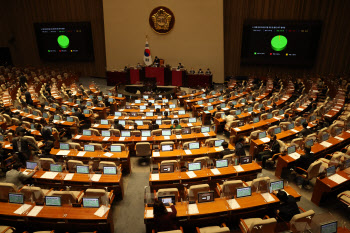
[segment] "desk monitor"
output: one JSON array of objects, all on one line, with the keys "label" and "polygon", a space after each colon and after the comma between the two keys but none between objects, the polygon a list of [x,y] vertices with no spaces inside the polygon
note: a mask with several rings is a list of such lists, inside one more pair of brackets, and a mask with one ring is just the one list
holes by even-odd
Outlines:
[{"label": "desk monitor", "polygon": [[171,136],[171,129],[163,129],[162,132],[162,136]]},{"label": "desk monitor", "polygon": [[267,101],[267,106],[271,105],[271,101],[269,101],[271,100]]},{"label": "desk monitor", "polygon": [[171,104],[170,103],[169,108],[173,109],[177,107],[176,106],[175,104]]},{"label": "desk monitor", "polygon": [[0,141],[3,142],[4,142],[4,136],[2,135],[0,135]]},{"label": "desk monitor", "polygon": [[34,170],[34,169],[37,165],[37,163],[35,162],[26,161],[26,169]]},{"label": "desk monitor", "polygon": [[198,192],[198,203],[213,202],[214,200],[214,191],[209,191],[205,192]]},{"label": "desk monitor", "polygon": [[92,106],[92,102],[86,102],[87,107],[88,106]]},{"label": "desk monitor", "polygon": [[306,118],[305,120],[304,118],[300,120],[300,125],[302,125],[305,121],[306,123]]},{"label": "desk monitor", "polygon": [[143,95],[144,100],[145,99],[148,99],[150,97],[147,95]]},{"label": "desk monitor", "polygon": [[54,120],[60,120],[60,116],[58,115],[54,115]]},{"label": "desk monitor", "polygon": [[90,114],[90,110],[88,109],[86,109],[82,111],[84,112],[82,113],[86,114]]},{"label": "desk monitor", "polygon": [[52,104],[52,107],[56,109],[57,109],[58,105],[54,104]]},{"label": "desk monitor", "polygon": [[240,164],[242,165],[252,163],[252,156],[241,156],[240,159]]},{"label": "desk monitor", "polygon": [[201,133],[206,133],[210,132],[210,127],[208,126],[204,126],[202,127],[201,128]]},{"label": "desk monitor", "polygon": [[335,222],[330,222],[322,224],[320,227],[320,233],[337,233],[337,221],[333,221]]},{"label": "desk monitor", "polygon": [[305,144],[307,146],[308,146],[312,147],[314,143],[313,139],[310,139],[306,141]]},{"label": "desk monitor", "polygon": [[117,97],[121,98],[122,96],[123,98],[123,94],[118,94]]},{"label": "desk monitor", "polygon": [[289,124],[287,128],[289,129],[287,130],[290,130],[294,128],[294,123],[290,123],[292,124]]},{"label": "desk monitor", "polygon": [[162,120],[156,120],[156,124],[158,125],[162,125]]},{"label": "desk monitor", "polygon": [[60,143],[60,150],[69,150],[69,144],[67,143]]},{"label": "desk monitor", "polygon": [[108,130],[102,130],[101,133],[102,136],[105,137],[110,137],[111,136],[111,132]]},{"label": "desk monitor", "polygon": [[187,127],[188,128],[182,128],[182,132],[183,136],[185,134],[191,134],[191,128]]},{"label": "desk monitor", "polygon": [[152,100],[150,99],[149,98],[148,103],[150,103],[154,104],[155,102],[155,100],[153,98]]},{"label": "desk monitor", "polygon": [[258,107],[258,109],[261,109],[263,106],[263,104],[259,104]]},{"label": "desk monitor", "polygon": [[202,98],[206,97],[206,94],[202,94],[201,96]]},{"label": "desk monitor", "polygon": [[336,127],[335,134],[338,135],[342,133],[342,128],[338,127],[337,129]]},{"label": "desk monitor", "polygon": [[331,166],[326,169],[326,173],[327,177],[334,175],[336,172],[336,168],[333,164],[333,166]]},{"label": "desk monitor", "polygon": [[43,113],[43,118],[48,118],[48,114],[47,113]]},{"label": "desk monitor", "polygon": [[296,152],[296,146],[294,145],[287,148],[287,153],[288,155]]},{"label": "desk monitor", "polygon": [[80,104],[82,102],[80,100],[76,100],[76,104]]},{"label": "desk monitor", "polygon": [[270,188],[269,186],[270,192],[271,194],[274,191],[282,190],[284,187],[284,182],[283,180],[280,180],[276,181],[270,182]]},{"label": "desk monitor", "polygon": [[241,110],[236,110],[235,114],[238,115],[242,114],[241,113]]},{"label": "desk monitor", "polygon": [[221,140],[215,140],[214,145],[214,147],[218,147],[222,146],[222,143],[226,140],[223,139]]},{"label": "desk monitor", "polygon": [[220,159],[216,160],[216,168],[228,167],[228,160],[226,159]]},{"label": "desk monitor", "polygon": [[211,98],[207,101],[210,103],[211,103],[215,100],[212,98]]},{"label": "desk monitor", "polygon": [[141,103],[141,100],[137,99],[135,101],[136,105],[137,104]]},{"label": "desk monitor", "polygon": [[237,105],[237,101],[232,101],[232,105],[234,106]]},{"label": "desk monitor", "polygon": [[223,100],[223,96],[221,96],[217,99],[222,100]]},{"label": "desk monitor", "polygon": [[162,145],[161,148],[162,151],[173,151],[173,145],[171,144],[165,144],[167,145]]},{"label": "desk monitor", "polygon": [[199,105],[203,104],[203,101],[201,100],[197,102],[197,105]]},{"label": "desk monitor", "polygon": [[261,139],[266,137],[266,131],[262,132],[261,131],[258,135],[258,138]]},{"label": "desk monitor", "polygon": [[77,165],[76,168],[76,173],[81,174],[89,174],[89,166],[83,165]]},{"label": "desk monitor", "polygon": [[29,109],[27,108],[25,108],[23,109],[25,113],[29,113]]},{"label": "desk monitor", "polygon": [[247,110],[247,112],[253,112],[253,107],[248,107]]},{"label": "desk monitor", "polygon": [[62,172],[62,165],[58,164],[50,164],[50,171],[55,172]]},{"label": "desk monitor", "polygon": [[35,130],[35,124],[31,123],[30,126],[31,130]]},{"label": "desk monitor", "polygon": [[235,90],[234,95],[237,96],[238,94],[237,90],[236,92]]},{"label": "desk monitor", "polygon": [[197,122],[197,118],[193,117],[189,118],[189,121],[187,122],[192,123],[196,123]]},{"label": "desk monitor", "polygon": [[131,135],[131,131],[123,130],[121,132],[121,137],[130,137]]},{"label": "desk monitor", "polygon": [[326,133],[322,135],[322,141],[327,141],[329,139],[329,135],[330,134]]},{"label": "desk monitor", "polygon": [[154,113],[152,112],[146,112],[146,116],[149,117],[155,116],[154,115]]},{"label": "desk monitor", "polygon": [[185,113],[186,115],[185,110],[179,110],[178,113],[178,115],[185,115]]},{"label": "desk monitor", "polygon": [[279,115],[283,115],[284,114],[284,110],[282,109],[279,110]]},{"label": "desk monitor", "polygon": [[345,169],[350,167],[350,159],[348,159],[344,161],[343,169],[344,168]]},{"label": "desk monitor", "polygon": [[268,113],[267,115],[267,119],[271,119],[273,115],[271,114],[273,113]]},{"label": "desk monitor", "polygon": [[107,119],[101,119],[100,123],[103,125],[108,125],[109,123]]},{"label": "desk monitor", "polygon": [[278,134],[281,133],[281,127],[278,127],[274,129],[274,134]]},{"label": "desk monitor", "polygon": [[245,197],[250,196],[251,196],[252,192],[251,191],[251,187],[244,187],[242,188],[237,188],[237,198]]},{"label": "desk monitor", "polygon": [[103,169],[103,174],[112,175],[116,175],[117,173],[117,167],[113,166],[104,166]]},{"label": "desk monitor", "polygon": [[142,130],[141,132],[141,136],[144,137],[150,137],[151,135],[151,130]]},{"label": "desk monitor", "polygon": [[[37,111],[33,111],[32,113],[34,116],[38,116],[39,115]],[[63,110],[66,111],[66,107],[62,107]]]},{"label": "desk monitor", "polygon": [[193,142],[188,144],[188,148],[189,150],[198,149],[200,148],[200,146],[199,142]]},{"label": "desk monitor", "polygon": [[126,122],[125,120],[119,120],[118,123],[124,126],[125,126]]},{"label": "desk monitor", "polygon": [[168,103],[170,101],[167,99],[163,99],[162,102],[164,103]]},{"label": "desk monitor", "polygon": [[61,197],[59,196],[45,196],[45,205],[48,206],[61,206]]},{"label": "desk monitor", "polygon": [[71,108],[71,110],[74,114],[75,113],[75,109],[73,108]]},{"label": "desk monitor", "polygon": [[89,95],[89,98],[92,99],[93,99],[93,95]]},{"label": "desk monitor", "polygon": [[91,135],[91,130],[83,130],[83,135],[86,136],[91,136],[92,134]]},{"label": "desk monitor", "polygon": [[312,115],[311,117],[310,115],[309,121],[311,122],[316,120],[316,115]]},{"label": "desk monitor", "polygon": [[207,110],[209,111],[214,109],[214,106],[208,106]]},{"label": "desk monitor", "polygon": [[140,106],[140,110],[145,110],[146,108],[146,106]]},{"label": "desk monitor", "polygon": [[135,122],[138,126],[142,126],[143,125],[143,121],[141,120],[135,120]]},{"label": "desk monitor", "polygon": [[173,173],[174,171],[174,163],[170,164],[161,164],[160,167],[160,172],[163,173]]},{"label": "desk monitor", "polygon": [[99,96],[97,97],[99,101],[102,101],[103,97],[101,96]]},{"label": "desk monitor", "polygon": [[259,121],[259,117],[254,117],[253,119],[253,123],[258,123]]},{"label": "desk monitor", "polygon": [[227,106],[225,105],[227,104],[224,103],[220,104],[221,109],[222,108],[225,108]]},{"label": "desk monitor", "polygon": [[24,194],[22,193],[8,193],[9,197],[8,195],[9,199],[9,203],[20,204],[24,204]]},{"label": "desk monitor", "polygon": [[111,145],[110,147],[110,151],[113,152],[121,152],[122,150],[121,151],[121,146],[119,145]]},{"label": "desk monitor", "polygon": [[193,163],[188,163],[188,170],[191,171],[201,170],[201,162],[191,162]]},{"label": "desk monitor", "polygon": [[216,94],[216,91],[212,91],[211,94],[214,95]]},{"label": "desk monitor", "polygon": [[137,112],[133,112],[129,113],[130,116],[135,117],[137,116]]},{"label": "desk monitor", "polygon": [[300,104],[299,103],[295,103],[295,108],[299,108]]},{"label": "desk monitor", "polygon": [[114,99],[112,98],[108,98],[108,102],[112,103],[113,101],[114,103]]},{"label": "desk monitor", "polygon": [[113,115],[118,116],[122,116],[122,113],[120,112],[115,112],[115,114]]},{"label": "desk monitor", "polygon": [[176,200],[175,199],[175,195],[173,194],[174,195],[169,195],[158,197],[158,200],[164,203],[165,206],[169,206],[171,204],[169,203],[175,204]]},{"label": "desk monitor", "polygon": [[67,121],[69,122],[73,122],[74,121],[73,117],[67,117]]},{"label": "desk monitor", "polygon": [[95,150],[94,145],[84,145],[84,151],[94,152]]},{"label": "desk monitor", "polygon": [[83,198],[82,203],[83,201],[83,207],[88,208],[99,208],[100,206],[99,198],[98,197],[92,198],[94,197],[83,197],[82,200]]}]

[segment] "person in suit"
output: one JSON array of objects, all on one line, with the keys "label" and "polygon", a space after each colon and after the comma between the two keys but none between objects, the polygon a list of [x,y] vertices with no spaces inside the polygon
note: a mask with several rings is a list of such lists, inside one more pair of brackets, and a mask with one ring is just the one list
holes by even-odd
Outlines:
[{"label": "person in suit", "polygon": [[204,73],[201,68],[198,70],[198,74],[204,74]]},{"label": "person in suit", "polygon": [[18,153],[18,158],[23,164],[30,158],[31,152],[30,148],[28,147],[31,146],[36,151],[40,153],[41,153],[41,151],[37,145],[30,140],[29,140],[25,138],[24,139],[25,129],[22,129],[17,135],[17,137],[13,138],[12,143],[14,152]]},{"label": "person in suit", "polygon": [[162,116],[162,114],[160,110],[160,108],[156,108],[156,110],[154,114],[154,115],[158,116]]},{"label": "person in suit", "polygon": [[119,120],[115,120],[114,123],[114,129],[117,129],[121,131],[121,130],[125,130],[125,127],[123,125],[119,124]]},{"label": "person in suit", "polygon": [[222,158],[226,155],[233,154],[234,152],[234,151],[229,149],[228,147],[229,145],[228,143],[224,141],[223,143],[222,141],[222,146],[224,150],[220,152],[220,158]]},{"label": "person in suit", "polygon": [[174,120],[174,125],[171,126],[170,129],[181,129],[182,128],[180,124],[179,126],[179,121],[178,120]]},{"label": "person in suit", "polygon": [[25,94],[26,103],[29,105],[33,106],[34,104],[32,99],[31,96],[30,92],[26,89]]},{"label": "person in suit", "polygon": [[265,150],[266,151],[261,152],[257,155],[257,159],[258,161],[262,161],[262,167],[265,168],[266,162],[267,159],[271,158],[274,154],[279,153],[280,153],[280,145],[277,139],[276,135],[274,135],[270,143],[269,149]]},{"label": "person in suit", "polygon": [[170,120],[170,118],[168,116],[169,114],[166,110],[164,113],[164,120]]},{"label": "person in suit", "polygon": [[153,63],[153,64],[155,67],[159,67],[160,61],[160,60],[156,55]]},{"label": "person in suit", "polygon": [[35,167],[33,171],[27,175],[23,174],[20,170],[20,169],[22,166],[22,164],[18,163],[16,163],[12,165],[12,169],[6,172],[6,178],[5,182],[7,183],[11,183],[15,184],[18,188],[22,188],[24,186],[23,182],[24,182],[32,177],[38,169],[38,167]]},{"label": "person in suit", "polygon": [[155,200],[154,207],[153,206],[154,220],[155,232],[169,231],[178,229],[178,227],[176,223],[176,219],[177,211],[175,207],[171,202],[170,204],[171,212],[168,212],[163,202],[159,201],[160,200]]},{"label": "person in suit", "polygon": [[75,109],[74,116],[78,117],[79,121],[81,121],[85,120],[85,116],[80,108],[76,107],[75,106],[74,111]]},{"label": "person in suit", "polygon": [[244,138],[239,138],[235,145],[235,152],[236,156],[246,156],[245,149],[244,151],[244,146],[243,141],[244,143]]},{"label": "person in suit", "polygon": [[20,75],[19,81],[21,86],[25,86],[26,82],[27,82],[27,78],[23,75],[21,77]]},{"label": "person in suit", "polygon": [[195,74],[195,71],[193,67],[192,67],[190,71],[189,70],[189,74]]},{"label": "person in suit", "polygon": [[280,222],[289,222],[293,217],[295,215],[300,213],[296,200],[293,196],[287,194],[285,191],[280,190],[277,192],[278,191],[274,191],[274,193],[279,200],[280,200],[280,204],[276,211],[278,216],[277,221]]},{"label": "person in suit", "polygon": [[311,147],[309,146],[305,146],[304,150],[305,154],[300,156],[300,158],[296,160],[296,165],[294,166],[298,167],[303,168],[301,169],[307,170],[309,167],[315,160],[314,156],[311,153]]},{"label": "person in suit", "polygon": [[301,137],[302,135],[304,138],[310,134],[312,134],[312,131],[311,130],[306,127],[308,127],[308,123],[307,122],[303,122],[302,127],[303,125],[303,129],[299,132],[301,133],[299,133]]},{"label": "person in suit", "polygon": [[211,75],[211,72],[209,68],[208,68],[205,73],[207,75]]},{"label": "person in suit", "polygon": [[160,129],[159,128],[159,126],[160,125],[156,124],[156,119],[152,119],[152,123],[153,124],[149,125],[149,129],[152,130]]}]

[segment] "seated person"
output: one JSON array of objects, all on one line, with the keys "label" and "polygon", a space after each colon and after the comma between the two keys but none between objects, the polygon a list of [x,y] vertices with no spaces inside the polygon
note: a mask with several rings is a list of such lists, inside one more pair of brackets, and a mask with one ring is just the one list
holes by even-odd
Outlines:
[{"label": "seated person", "polygon": [[246,156],[246,155],[243,142],[244,142],[244,138],[239,138],[235,145],[235,152],[236,156]]},{"label": "seated person", "polygon": [[190,71],[189,70],[189,74],[195,74],[195,71],[193,67],[192,67]]},{"label": "seated person", "polygon": [[304,150],[305,154],[300,156],[300,158],[296,160],[295,167],[299,167],[305,170],[307,170],[309,167],[315,160],[314,156],[311,153],[311,147],[309,146],[305,146]]},{"label": "seated person", "polygon": [[205,73],[207,75],[211,75],[211,72],[209,68],[208,68]]},{"label": "seated person", "polygon": [[303,125],[303,129],[300,131],[299,135],[300,133],[300,136],[305,137],[309,135],[310,134],[312,134],[312,131],[311,130],[306,127],[308,127],[308,123],[307,122],[303,122],[302,127]]},{"label": "seated person", "polygon": [[278,216],[277,219],[278,222],[289,222],[293,217],[295,215],[300,213],[298,206],[294,197],[290,195],[286,195],[288,194],[284,191],[280,190],[278,192],[274,191],[274,193],[279,200],[280,200],[280,204],[276,211]]},{"label": "seated person", "polygon": [[24,186],[23,182],[24,182],[33,176],[38,169],[38,167],[35,167],[33,171],[27,175],[23,174],[20,170],[22,164],[21,164],[17,162],[18,163],[16,163],[12,165],[12,169],[6,172],[6,178],[5,182],[7,183],[11,183],[15,184],[18,188],[22,188]]},{"label": "seated person", "polygon": [[164,113],[164,120],[170,120],[169,116],[168,118],[169,113],[167,111],[165,112]]},{"label": "seated person", "polygon": [[203,74],[203,72],[201,68],[198,70],[198,74]]},{"label": "seated person", "polygon": [[123,125],[119,124],[119,120],[115,120],[114,123],[114,129],[117,129],[121,131],[121,130],[125,130],[125,127]]},{"label": "seated person", "polygon": [[222,146],[224,150],[220,152],[220,158],[222,158],[226,155],[233,154],[234,152],[234,151],[229,149],[228,147],[229,145],[228,143],[224,141],[223,143],[222,141]]},{"label": "seated person", "polygon": [[261,152],[257,155],[257,159],[258,161],[262,161],[262,167],[265,168],[266,162],[267,159],[271,158],[274,154],[279,153],[280,153],[280,145],[277,139],[276,135],[274,135],[266,151]]},{"label": "seated person", "polygon": [[153,124],[149,125],[149,129],[152,130],[160,129],[159,128],[159,126],[160,125],[156,124],[156,119],[152,119],[152,123]]},{"label": "seated person", "polygon": [[157,108],[154,114],[154,115],[158,116],[162,116],[162,114],[159,108]]},{"label": "seated person", "polygon": [[178,229],[176,222],[176,219],[177,211],[175,207],[171,202],[170,204],[171,212],[168,212],[163,202],[159,201],[160,200],[155,200],[154,207],[153,206],[154,220],[155,232],[169,231]]},{"label": "seated person", "polygon": [[171,126],[170,129],[181,129],[182,128],[181,125],[180,126],[178,120],[174,120],[174,125]]}]

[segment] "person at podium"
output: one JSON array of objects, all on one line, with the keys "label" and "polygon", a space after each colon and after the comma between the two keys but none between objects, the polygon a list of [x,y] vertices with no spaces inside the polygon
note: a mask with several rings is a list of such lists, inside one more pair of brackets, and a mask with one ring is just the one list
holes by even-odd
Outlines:
[{"label": "person at podium", "polygon": [[137,69],[141,69],[142,67],[139,62],[136,67]]},{"label": "person at podium", "polygon": [[155,67],[159,67],[160,61],[160,60],[156,55],[153,63],[153,64]]},{"label": "person at podium", "polygon": [[201,68],[198,70],[198,74],[204,74],[204,73]]},{"label": "person at podium", "polygon": [[180,62],[177,69],[180,70],[178,69],[183,69],[184,67]]},{"label": "person at podium", "polygon": [[189,74],[195,74],[195,71],[193,67],[192,67],[190,71],[189,70]]},{"label": "person at podium", "polygon": [[205,73],[207,75],[211,75],[211,72],[209,68],[208,68]]}]

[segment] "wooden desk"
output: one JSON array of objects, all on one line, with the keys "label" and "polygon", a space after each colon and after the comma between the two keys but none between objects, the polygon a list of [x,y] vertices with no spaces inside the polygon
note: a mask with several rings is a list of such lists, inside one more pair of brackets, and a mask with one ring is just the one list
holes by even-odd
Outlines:
[{"label": "wooden desk", "polygon": [[350,174],[348,174],[344,171],[337,171],[336,174],[346,179],[346,181],[342,183],[339,184],[335,182],[327,177],[323,178],[324,179],[317,178],[316,183],[314,187],[312,196],[311,201],[318,206],[321,205],[322,199],[324,199],[329,196],[332,192],[336,192],[339,189],[345,187],[349,187],[350,181]]},{"label": "wooden desk", "polygon": [[208,95],[204,97],[201,97],[192,99],[184,100],[184,108],[185,110],[190,109],[192,108],[193,104],[199,101],[204,101],[209,99],[214,98],[221,96],[221,93],[217,93],[213,95]]},{"label": "wooden desk", "polygon": [[[100,130],[106,130],[111,129],[111,125],[93,124],[92,127],[93,128]],[[178,124],[183,128],[191,127],[202,126],[202,123],[198,122],[194,123],[191,123],[187,124],[181,123],[183,124]],[[147,125],[139,125],[137,126],[137,130],[147,130],[149,129],[149,125],[145,124]],[[164,124],[160,125],[159,124],[159,129],[170,129],[172,125],[173,124],[168,125]],[[125,129],[128,130],[134,130],[134,126],[132,125],[125,125]]]},{"label": "wooden desk", "polygon": [[[166,117],[162,116],[129,116],[108,116],[107,119],[111,119],[126,120],[148,120],[159,119],[163,119]],[[186,114],[182,115],[169,115],[168,118],[173,119],[177,118],[180,119],[185,118],[189,118],[190,116],[189,114]]]},{"label": "wooden desk", "polygon": [[[311,150],[313,153],[316,159],[320,157],[323,155],[328,154],[335,151],[335,150],[348,144],[350,140],[350,131],[343,132],[343,133],[337,136],[345,139],[342,141],[337,139],[333,137],[331,137],[326,141],[332,144],[332,146],[328,147],[329,148],[323,146],[319,143],[315,143],[311,148]],[[283,168],[291,166],[296,160],[291,157],[287,155],[283,156],[279,156],[277,162],[277,164],[275,172],[275,176],[277,177],[281,177],[282,172]],[[299,150],[298,153],[302,155],[303,151]]]},{"label": "wooden desk", "polygon": [[[138,109],[120,109],[116,111],[127,113],[140,113],[151,112],[155,112],[155,109],[146,109],[142,110]],[[162,112],[166,111],[169,112],[182,110],[179,108],[168,108],[170,109],[161,108],[160,111]]]},{"label": "wooden desk", "polygon": [[184,101],[185,99],[193,96],[194,97],[200,95],[204,93],[203,91],[199,91],[201,92],[197,92],[192,94],[188,94],[180,96],[177,96],[177,99],[180,100],[180,104],[183,105],[184,105]]}]

